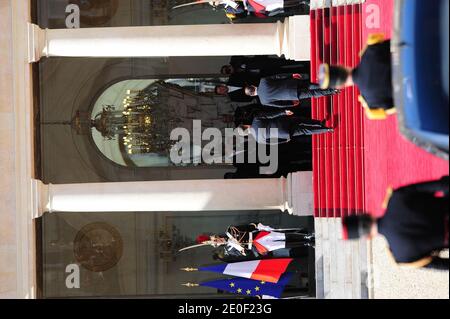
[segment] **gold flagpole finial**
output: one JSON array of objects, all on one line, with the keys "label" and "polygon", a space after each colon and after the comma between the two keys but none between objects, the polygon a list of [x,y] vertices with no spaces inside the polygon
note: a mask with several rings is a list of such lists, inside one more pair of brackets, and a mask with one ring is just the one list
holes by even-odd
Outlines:
[{"label": "gold flagpole finial", "polygon": [[188,268],[183,268],[179,269],[187,272],[194,272],[199,270],[196,268],[192,268],[186,267]]},{"label": "gold flagpole finial", "polygon": [[199,287],[200,285],[199,284],[189,283],[184,283],[186,284],[182,284],[182,286],[191,287]]}]

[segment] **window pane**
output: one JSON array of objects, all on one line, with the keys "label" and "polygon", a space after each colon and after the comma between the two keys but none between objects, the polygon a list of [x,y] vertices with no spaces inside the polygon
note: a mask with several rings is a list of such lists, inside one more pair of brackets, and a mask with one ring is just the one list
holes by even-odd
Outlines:
[{"label": "window pane", "polygon": [[[174,7],[183,4],[195,2],[191,0],[40,0],[38,3],[38,13],[41,21],[40,26],[50,28],[59,28],[74,27],[74,20],[79,16],[80,23],[76,27],[88,28],[95,27],[138,26],[142,25],[182,25],[205,24],[221,24],[230,22],[222,9],[214,10],[208,3],[183,7],[174,9]],[[272,22],[279,18],[270,18],[262,19],[249,16],[242,19],[236,19],[233,23],[263,23]]]},{"label": "window pane", "polygon": [[[215,78],[186,78],[182,79],[156,79],[126,80],[115,84],[106,89],[95,103],[89,121],[83,121],[90,127],[79,127],[80,131],[91,129],[93,139],[97,147],[107,158],[116,163],[123,166],[154,167],[197,165],[194,157],[201,163],[201,147],[197,153],[193,145],[186,145],[170,139],[172,130],[181,128],[186,129],[192,134],[193,120],[201,121],[202,131],[209,127],[220,129],[224,137],[225,129],[232,127],[232,121],[227,120],[233,117],[234,109],[230,104],[223,103],[224,99],[214,94],[214,87],[227,79]],[[183,156],[183,163],[177,164],[170,160],[170,154],[175,148],[182,150],[183,148],[192,150]],[[225,160],[222,153],[222,158],[217,160],[224,166]]]},{"label": "window pane", "polygon": [[[155,213],[90,213],[78,214],[72,213],[48,214],[43,216],[43,255],[44,297],[106,297],[110,296],[175,297],[188,298],[217,296],[218,290],[201,287],[189,288],[181,285],[185,283],[196,283],[221,278],[217,273],[185,272],[179,268],[194,267],[215,263],[212,257],[213,248],[208,246],[194,249],[179,253],[179,249],[192,245],[199,234],[206,233],[223,233],[228,225],[239,225],[257,221],[277,228],[306,227],[313,224],[312,219],[281,214],[277,212],[203,212]],[[308,258],[305,258],[303,273],[308,273]],[[299,281],[296,288],[305,288],[305,284]],[[315,260],[311,249],[310,260]]]}]

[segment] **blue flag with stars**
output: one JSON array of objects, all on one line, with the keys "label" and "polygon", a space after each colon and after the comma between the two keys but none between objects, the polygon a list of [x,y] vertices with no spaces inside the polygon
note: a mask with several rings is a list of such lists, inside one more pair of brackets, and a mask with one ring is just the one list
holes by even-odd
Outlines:
[{"label": "blue flag with stars", "polygon": [[206,282],[200,284],[200,286],[215,288],[221,290],[230,292],[239,295],[251,297],[262,296],[268,296],[277,298],[281,298],[281,296],[286,286],[292,278],[293,273],[284,273],[281,277],[278,283],[272,283],[261,281],[238,277],[229,279],[224,279]]}]

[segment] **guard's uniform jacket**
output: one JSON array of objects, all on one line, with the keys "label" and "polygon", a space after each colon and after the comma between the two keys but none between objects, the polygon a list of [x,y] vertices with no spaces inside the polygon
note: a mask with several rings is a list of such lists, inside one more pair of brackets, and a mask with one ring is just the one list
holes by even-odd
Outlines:
[{"label": "guard's uniform jacket", "polygon": [[249,13],[248,12],[245,8],[243,1],[239,0],[240,1],[235,1],[235,2],[237,6],[234,8],[230,6],[226,6],[224,9],[226,16],[231,20],[238,18],[243,18],[247,17]]},{"label": "guard's uniform jacket", "polygon": [[358,87],[361,93],[359,99],[363,106],[366,110],[366,114],[369,119],[384,119],[389,115],[395,113],[392,82],[392,68],[390,48],[390,40],[384,40],[383,34],[373,34],[369,36],[366,49],[361,54],[361,62],[352,72],[353,81]]},{"label": "guard's uniform jacket", "polygon": [[244,16],[248,15],[252,15],[256,17],[263,18],[275,16],[284,14],[290,11],[296,11],[293,9],[302,9],[309,6],[309,1],[307,0],[303,1],[299,0],[235,0],[237,7],[234,8],[230,6],[226,7],[225,10],[227,15],[230,19],[246,17]]},{"label": "guard's uniform jacket", "polygon": [[[293,232],[275,231],[269,227],[261,225],[262,228],[256,227],[255,223],[250,225],[230,226],[227,230],[227,236],[229,239],[226,246],[226,250],[230,252],[234,250],[245,252],[249,250],[255,250],[260,255],[266,255],[270,252],[280,249],[289,248],[305,247],[312,243],[309,235],[301,230]],[[230,236],[234,240],[230,241]]]},{"label": "guard's uniform jacket", "polygon": [[234,1],[238,6],[234,8],[230,6],[226,7],[225,9],[227,16],[231,19],[244,17],[246,15],[252,15],[261,18],[265,18],[269,16],[273,16],[278,14],[283,13],[283,8],[284,0],[243,0],[241,1]]},{"label": "guard's uniform jacket", "polygon": [[249,11],[253,13],[255,16],[260,17],[272,16],[278,14],[283,13],[284,4],[284,0],[245,0],[246,5]]},{"label": "guard's uniform jacket", "polygon": [[310,65],[306,62],[293,61],[262,55],[264,56],[235,56],[231,57],[229,64],[233,66],[236,71],[235,73],[244,73],[256,76],[260,79],[264,77],[292,74],[298,73],[308,77],[304,79],[309,79]]},{"label": "guard's uniform jacket", "polygon": [[[449,269],[449,264],[448,259],[443,259],[433,256],[433,253],[448,248],[448,220],[449,210],[448,191],[449,187],[448,176],[438,181],[417,184],[400,188],[394,191],[390,197],[385,215],[378,220],[378,232],[386,237],[391,252],[394,258],[397,263],[415,267],[423,267],[439,269]],[[441,194],[437,195],[439,191]]]}]

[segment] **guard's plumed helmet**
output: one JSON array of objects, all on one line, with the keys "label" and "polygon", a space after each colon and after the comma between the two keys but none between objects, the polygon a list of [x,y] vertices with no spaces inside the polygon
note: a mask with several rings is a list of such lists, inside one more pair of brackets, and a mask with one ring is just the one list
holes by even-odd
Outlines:
[{"label": "guard's plumed helmet", "polygon": [[362,215],[356,215],[348,216],[343,219],[343,239],[347,240],[358,239],[361,237],[369,235],[374,221],[371,215],[367,214]]},{"label": "guard's plumed helmet", "polygon": [[332,66],[328,64],[321,64],[319,68],[319,72],[318,76],[319,80],[319,84],[322,89],[334,88],[338,88],[343,86],[346,82],[349,75],[348,71],[345,67],[339,66]]},{"label": "guard's plumed helmet", "polygon": [[199,235],[196,239],[197,244],[201,244],[206,242],[210,240],[210,236],[208,235]]}]

